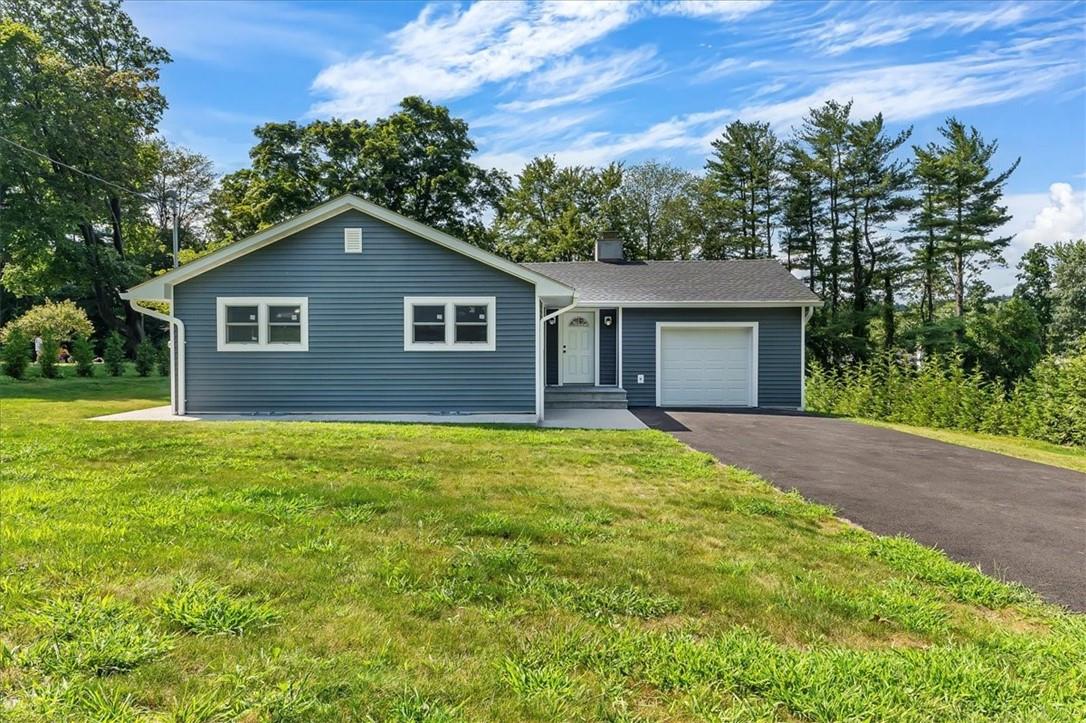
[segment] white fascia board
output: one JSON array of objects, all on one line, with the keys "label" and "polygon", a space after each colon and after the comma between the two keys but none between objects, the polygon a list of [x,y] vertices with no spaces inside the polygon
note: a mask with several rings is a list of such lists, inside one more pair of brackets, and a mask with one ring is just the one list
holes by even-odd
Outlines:
[{"label": "white fascia board", "polygon": [[573,289],[551,278],[394,212],[352,195],[344,195],[204,257],[129,289],[121,298],[128,299],[166,299],[166,287],[178,284],[351,209],[355,210],[449,249],[533,284],[541,296],[572,296]]},{"label": "white fascia board", "polygon": [[582,308],[612,308],[616,307],[635,308],[766,308],[819,307],[823,305],[822,301],[715,301],[630,301],[580,301],[578,305]]}]

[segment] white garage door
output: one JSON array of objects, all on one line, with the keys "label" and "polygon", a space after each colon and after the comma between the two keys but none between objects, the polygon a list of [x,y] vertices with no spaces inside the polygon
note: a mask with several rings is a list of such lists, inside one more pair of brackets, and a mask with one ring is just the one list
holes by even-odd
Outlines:
[{"label": "white garage door", "polygon": [[748,327],[660,327],[659,405],[664,406],[751,406],[753,402],[752,390],[753,360],[752,328]]}]

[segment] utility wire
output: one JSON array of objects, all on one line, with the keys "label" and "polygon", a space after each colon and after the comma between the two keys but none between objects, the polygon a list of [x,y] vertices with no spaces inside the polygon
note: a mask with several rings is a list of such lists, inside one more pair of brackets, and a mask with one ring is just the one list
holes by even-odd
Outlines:
[{"label": "utility wire", "polygon": [[80,169],[71,165],[50,157],[47,155],[27,147],[15,141],[0,135],[0,140],[26,152],[41,158],[51,163],[57,164],[83,176],[99,182],[126,193],[142,198],[147,199],[148,195],[122,186]]}]

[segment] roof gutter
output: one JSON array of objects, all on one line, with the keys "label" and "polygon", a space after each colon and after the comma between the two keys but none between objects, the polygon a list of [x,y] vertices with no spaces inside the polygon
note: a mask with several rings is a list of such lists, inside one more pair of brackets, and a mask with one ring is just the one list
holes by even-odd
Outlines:
[{"label": "roof gutter", "polygon": [[185,328],[184,324],[180,319],[140,305],[138,300],[128,299],[129,303],[134,310],[147,316],[164,321],[171,325],[171,400],[175,415],[182,415],[186,414],[185,395]]}]

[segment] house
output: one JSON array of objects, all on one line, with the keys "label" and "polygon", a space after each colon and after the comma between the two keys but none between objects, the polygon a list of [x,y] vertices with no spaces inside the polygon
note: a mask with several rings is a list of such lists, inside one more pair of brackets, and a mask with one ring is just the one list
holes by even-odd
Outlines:
[{"label": "house", "polygon": [[[542,421],[548,406],[730,406],[803,407],[804,325],[820,300],[775,260],[623,262],[621,244],[607,237],[597,242],[597,260],[589,262],[518,264],[349,194],[132,288],[123,295],[136,310],[170,323],[173,344],[172,407],[175,413],[253,413],[506,414],[527,421]],[[147,306],[145,302],[166,302],[169,314]]]}]

